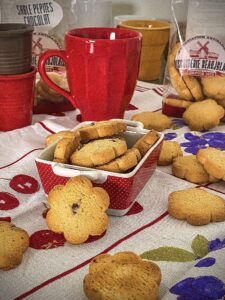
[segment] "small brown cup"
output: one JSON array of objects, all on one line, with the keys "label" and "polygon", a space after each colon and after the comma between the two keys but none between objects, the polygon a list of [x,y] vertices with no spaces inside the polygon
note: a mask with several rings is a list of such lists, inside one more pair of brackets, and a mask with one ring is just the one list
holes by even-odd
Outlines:
[{"label": "small brown cup", "polygon": [[161,71],[161,67],[162,57],[169,40],[170,28],[170,23],[165,21],[157,20],[128,20],[126,21],[122,21],[119,25],[119,27],[137,31],[142,34],[142,44],[141,53],[140,66],[138,78],[140,80],[147,81],[151,81],[158,80],[160,76]]},{"label": "small brown cup", "polygon": [[2,23],[0,26],[0,75],[10,75],[21,74],[26,73],[31,71],[32,55],[32,39],[33,27],[29,25],[18,23]]}]

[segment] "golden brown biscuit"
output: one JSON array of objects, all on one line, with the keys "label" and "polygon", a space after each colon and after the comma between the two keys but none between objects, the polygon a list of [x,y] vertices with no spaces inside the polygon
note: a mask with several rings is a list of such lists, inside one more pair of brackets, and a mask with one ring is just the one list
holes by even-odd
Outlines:
[{"label": "golden brown biscuit", "polygon": [[206,171],[201,164],[197,160],[195,155],[188,155],[186,156],[178,157],[174,159],[172,167],[172,174],[177,177],[179,178],[188,180],[189,182],[196,183],[200,184],[210,182],[215,182],[219,180],[208,173]]},{"label": "golden brown biscuit", "polygon": [[63,233],[66,240],[72,244],[79,244],[84,242],[88,239],[89,235],[94,236],[101,235],[106,229],[108,225],[108,217],[105,211],[108,209],[110,200],[108,194],[103,188],[97,187],[93,187],[90,180],[82,176],[78,176],[73,178],[72,178],[64,185],[57,185],[49,192],[48,201],[50,208],[47,213],[46,218],[47,226],[54,232],[59,233]]},{"label": "golden brown biscuit", "polygon": [[65,163],[69,163],[70,157],[75,150],[79,147],[80,143],[80,137],[77,137],[73,139],[69,138],[63,138],[57,142],[56,148],[55,148],[54,152],[54,156],[53,160],[54,162]]},{"label": "golden brown biscuit", "polygon": [[217,100],[224,100],[225,98],[225,75],[221,76],[211,76],[203,77],[202,76],[201,81],[203,88],[204,94],[209,98],[211,98]]},{"label": "golden brown biscuit", "polygon": [[208,148],[202,149],[198,151],[196,156],[198,161],[202,164],[205,170],[212,176],[213,176],[218,179],[221,179],[225,181],[225,152],[215,148],[209,147]]},{"label": "golden brown biscuit", "polygon": [[183,114],[183,118],[186,123],[187,123],[191,130],[195,130],[199,131],[204,130],[208,130],[216,126],[220,123],[220,119],[224,116],[224,108],[216,103],[216,101],[211,99],[207,99],[200,102],[194,103],[189,106]]},{"label": "golden brown biscuit", "polygon": [[168,211],[170,215],[177,219],[182,220],[187,220],[187,222],[193,225],[205,225],[211,222],[219,222],[225,220],[225,203],[224,199],[208,192],[204,190],[197,188],[190,188],[192,189],[181,190],[173,192],[169,195],[168,206]]},{"label": "golden brown biscuit", "polygon": [[105,164],[111,161],[119,156],[124,154],[127,150],[127,145],[125,141],[125,140],[117,138],[104,138],[106,139],[101,139],[92,141],[84,145],[78,150],[73,153],[70,158],[71,163],[74,165],[89,167],[94,167],[96,166]]},{"label": "golden brown biscuit", "polygon": [[125,122],[121,121],[101,121],[97,122],[94,122],[89,125],[86,125],[82,127],[78,128],[78,130],[80,133],[81,139],[82,141],[87,140],[100,139],[98,138],[108,137],[119,134],[125,131],[126,131],[127,126]]},{"label": "golden brown biscuit", "polygon": [[165,129],[170,128],[172,124],[172,120],[167,116],[161,113],[157,112],[141,112],[131,117],[132,120],[141,122],[144,126],[144,128],[149,129],[153,129],[157,131],[162,131]]},{"label": "golden brown biscuit", "polygon": [[[49,87],[41,77],[36,86],[36,95],[37,99],[42,100],[46,100],[52,102],[60,102],[65,101],[65,98]],[[67,79],[65,74],[61,74],[54,72],[47,72],[48,77],[57,85],[63,89],[67,91],[69,91],[69,89]]]},{"label": "golden brown biscuit", "polygon": [[159,134],[154,130],[152,130],[147,133],[141,138],[133,145],[133,148],[137,148],[139,151],[141,155],[141,157],[145,157],[144,156],[148,151],[156,142],[159,138]]},{"label": "golden brown biscuit", "polygon": [[26,231],[8,222],[0,221],[0,269],[7,270],[14,268],[20,264],[22,260],[23,256],[23,255],[28,248],[29,246],[29,236]]},{"label": "golden brown biscuit", "polygon": [[176,69],[175,64],[175,59],[178,52],[180,48],[180,43],[177,43],[172,49],[168,57],[167,66],[168,64],[168,70],[171,82],[173,87],[174,87],[180,98],[188,100],[193,100],[193,95],[192,95],[179,72],[180,71]]},{"label": "golden brown biscuit", "polygon": [[198,101],[204,99],[204,96],[202,90],[201,85],[197,78],[193,76],[186,75],[182,76],[179,71],[175,66],[175,59],[177,54],[180,49],[180,43],[177,43],[172,49],[170,55],[169,53],[168,62],[168,69],[170,77],[171,82],[173,86],[177,92],[180,98],[188,100],[194,100]]},{"label": "golden brown biscuit", "polygon": [[163,142],[159,158],[158,163],[158,165],[163,166],[170,165],[176,157],[181,156],[183,156],[183,153],[181,148],[179,144],[175,141],[163,141]]},{"label": "golden brown biscuit", "polygon": [[67,130],[63,131],[60,131],[56,133],[48,135],[45,139],[45,143],[47,147],[48,146],[56,141],[61,139],[64,138],[69,138],[73,139],[76,138],[80,138],[80,134],[79,131],[72,131]]},{"label": "golden brown biscuit", "polygon": [[192,104],[194,102],[190,101],[183,99],[178,99],[168,98],[164,98],[163,102],[169,105],[176,107],[186,108]]},{"label": "golden brown biscuit", "polygon": [[155,263],[148,261],[143,261],[137,254],[130,252],[121,252],[114,255],[104,254],[98,256],[89,264],[89,273],[85,276],[83,284],[85,295],[91,300],[99,299],[104,300],[127,300],[131,299],[140,300],[157,300],[159,291],[158,286],[161,280],[161,272],[159,267]]},{"label": "golden brown biscuit", "polygon": [[107,171],[112,172],[122,173],[127,171],[133,168],[138,164],[141,159],[141,155],[138,149],[134,148],[130,149],[128,149],[123,155],[113,160],[106,164],[99,166],[95,167],[98,169]]}]

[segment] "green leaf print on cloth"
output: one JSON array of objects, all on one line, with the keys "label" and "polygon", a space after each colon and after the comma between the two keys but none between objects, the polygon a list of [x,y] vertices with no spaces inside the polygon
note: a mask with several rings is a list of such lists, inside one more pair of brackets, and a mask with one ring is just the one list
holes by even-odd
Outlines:
[{"label": "green leaf print on cloth", "polygon": [[207,255],[209,251],[208,248],[208,241],[205,237],[201,235],[197,235],[192,242],[192,244],[191,246],[194,253],[198,258],[201,258]]},{"label": "green leaf print on cloth", "polygon": [[168,247],[164,246],[166,247],[160,247],[156,249],[147,251],[143,253],[140,255],[142,259],[146,259],[154,261],[166,261],[179,262],[183,262],[194,261],[196,258],[195,254],[186,250],[180,248],[174,247]]}]

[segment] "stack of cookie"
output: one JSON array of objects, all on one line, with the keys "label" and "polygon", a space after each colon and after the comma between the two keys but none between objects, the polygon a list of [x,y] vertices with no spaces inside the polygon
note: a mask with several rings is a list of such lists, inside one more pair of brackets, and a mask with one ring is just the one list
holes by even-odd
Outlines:
[{"label": "stack of cookie", "polygon": [[136,166],[141,159],[159,138],[158,134],[155,130],[150,131],[139,140],[133,146],[128,146],[127,142],[122,135],[127,129],[126,123],[122,121],[100,121],[83,126],[74,131],[64,131],[51,135],[46,138],[46,145],[50,144],[55,140],[60,138],[55,148],[53,161],[57,162],[70,164],[83,167],[94,168],[107,171],[121,173],[128,172]]},{"label": "stack of cookie", "polygon": [[[224,118],[225,98],[225,76],[214,76],[200,77],[188,75],[182,75],[175,65],[175,60],[178,53],[181,47],[180,42],[174,46],[169,54],[168,58],[167,67],[172,88],[174,89],[176,93],[173,93],[170,88],[169,91],[165,96],[163,100],[163,112],[170,116],[178,117],[182,117],[183,113],[188,110],[190,114],[197,113],[200,117],[202,114],[202,108],[204,112],[202,118],[206,117],[208,112],[209,116],[213,110],[209,110],[213,104],[215,109],[219,112],[216,117],[214,115],[207,123],[206,127],[202,126],[196,126],[197,129],[193,126],[189,127],[193,130],[199,130],[205,129],[209,129],[217,125],[220,119]],[[193,105],[194,102],[198,102],[201,101],[202,103]],[[210,100],[211,105],[210,108],[208,103]],[[212,125],[208,124],[213,121]],[[185,121],[187,121],[186,116],[185,117]],[[193,118],[197,118],[194,115]]]}]

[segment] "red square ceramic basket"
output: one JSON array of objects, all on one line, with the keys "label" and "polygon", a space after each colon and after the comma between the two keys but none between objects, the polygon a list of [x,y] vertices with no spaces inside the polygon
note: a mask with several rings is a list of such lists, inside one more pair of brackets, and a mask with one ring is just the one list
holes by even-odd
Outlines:
[{"label": "red square ceramic basket", "polygon": [[[108,193],[110,197],[110,205],[108,211],[109,215],[123,216],[132,206],[136,198],[152,175],[156,167],[163,139],[163,134],[159,133],[160,137],[159,139],[149,150],[136,167],[129,172],[123,174],[93,169],[94,168],[87,168],[66,164],[52,162],[54,150],[57,142],[44,149],[36,160],[36,164],[45,193],[48,194],[51,189],[56,185],[66,183],[70,177],[81,175],[88,177],[92,181],[94,186],[99,186],[105,189]],[[122,120],[127,123],[127,130],[122,135],[126,140],[129,149],[139,138],[140,138],[148,132],[148,130],[144,129],[142,123],[128,120]],[[75,129],[92,122],[84,122],[73,128]]]}]

